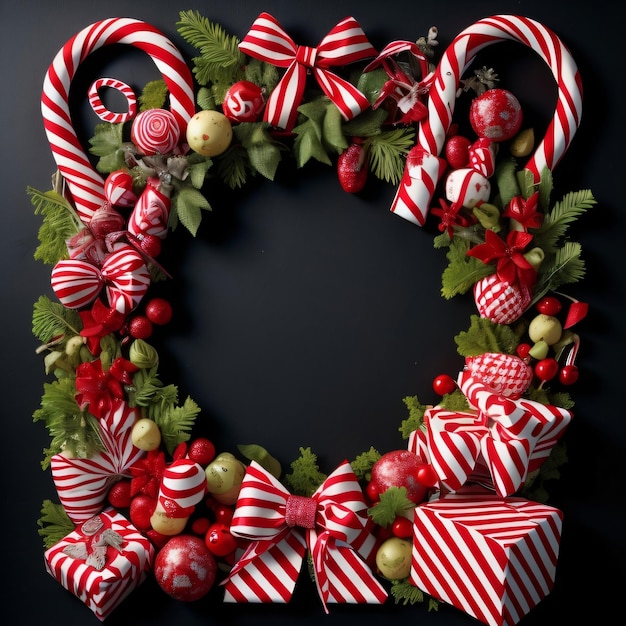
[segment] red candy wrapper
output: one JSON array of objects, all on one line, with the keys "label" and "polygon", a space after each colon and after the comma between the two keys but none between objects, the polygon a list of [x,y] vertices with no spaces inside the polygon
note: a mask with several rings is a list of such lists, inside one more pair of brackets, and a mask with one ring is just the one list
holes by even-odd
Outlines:
[{"label": "red candy wrapper", "polygon": [[79,526],[62,540],[46,551],[44,556],[47,571],[65,588],[87,605],[99,620],[103,620],[121,603],[123,599],[145,579],[152,566],[154,558],[154,547],[131,523],[113,509],[108,509]]},{"label": "red candy wrapper", "polygon": [[555,508],[516,497],[500,497],[476,488],[459,491],[415,508],[411,582],[427,593],[464,611],[490,626],[511,626],[517,623],[553,589],[562,523],[562,513]]}]

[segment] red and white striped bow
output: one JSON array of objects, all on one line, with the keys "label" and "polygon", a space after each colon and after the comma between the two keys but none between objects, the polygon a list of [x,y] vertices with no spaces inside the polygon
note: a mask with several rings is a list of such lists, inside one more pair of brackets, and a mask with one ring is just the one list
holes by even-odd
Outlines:
[{"label": "red and white striped bow", "polygon": [[468,482],[488,482],[502,498],[511,495],[520,489],[529,474],[539,468],[549,455],[552,448],[563,434],[572,417],[572,413],[566,409],[522,398],[517,399],[507,398],[494,392],[481,381],[464,371],[460,375],[459,386],[476,412],[457,412],[435,407],[426,411],[424,420],[425,428],[413,432],[408,448],[428,458],[436,472],[442,487],[455,492]]},{"label": "red and white striped bow", "polygon": [[279,481],[257,463],[251,462],[244,479],[231,525],[231,534],[252,541],[225,581],[225,602],[270,602],[285,603],[290,601],[307,547],[311,554],[317,589],[326,611],[328,602],[341,603],[366,603],[383,604],[388,594],[374,576],[366,562],[376,548],[375,538],[370,532],[363,493],[349,462],[344,462],[326,480],[310,498],[291,495]]},{"label": "red and white striped bow", "polygon": [[51,281],[52,288],[63,305],[69,308],[79,309],[93,302],[105,285],[109,307],[123,314],[129,313],[141,300],[146,293],[150,284],[150,272],[141,254],[131,246],[125,244],[105,258],[100,269],[88,262],[77,259],[61,259],[52,270]]},{"label": "red and white striped bow", "polygon": [[375,50],[354,18],[348,17],[341,21],[323,38],[318,47],[298,46],[272,15],[262,12],[238,47],[248,55],[281,68],[287,68],[286,72],[270,95],[265,108],[264,119],[274,127],[291,130],[295,124],[298,107],[305,91],[307,70],[311,70],[322,90],[339,109],[346,120],[350,119],[370,106],[368,99],[352,84],[329,71],[329,67],[346,65],[377,55]]}]

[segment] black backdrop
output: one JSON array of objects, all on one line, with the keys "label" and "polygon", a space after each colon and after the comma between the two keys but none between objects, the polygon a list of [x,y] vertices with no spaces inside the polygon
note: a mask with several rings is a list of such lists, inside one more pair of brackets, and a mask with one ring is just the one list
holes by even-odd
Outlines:
[{"label": "black backdrop", "polygon": [[[26,0],[0,5],[0,45],[3,199],[6,222],[0,231],[3,274],[3,346],[2,367],[5,463],[2,478],[7,508],[3,531],[5,611],[26,624],[86,624],[95,617],[45,573],[36,522],[43,498],[56,498],[50,477],[39,465],[48,434],[30,418],[40,399],[44,375],[30,326],[32,304],[41,293],[50,293],[48,268],[32,260],[39,223],[25,193],[26,185],[47,190],[54,163],[43,131],[39,102],[43,77],[56,52],[71,36],[92,22],[112,16],[129,16],[152,22],[190,56],[175,27],[180,10],[196,9],[241,38],[262,9],[273,13],[297,41],[313,45],[341,18],[353,14],[378,49],[393,39],[416,39],[432,25],[439,26],[441,46],[475,20],[494,13],[516,13],[535,18],[555,30],[572,51],[583,76],[585,99],[582,127],[555,173],[557,192],[591,187],[599,203],[572,233],[582,243],[589,276],[569,292],[592,306],[582,326],[581,381],[574,389],[576,417],[567,434],[569,463],[551,490],[551,503],[564,511],[565,521],[555,590],[522,623],[533,626],[571,618],[605,618],[613,602],[619,611],[624,578],[624,541],[617,511],[623,486],[624,419],[620,392],[624,344],[622,244],[626,224],[620,180],[623,175],[623,75],[620,28],[614,2],[558,3],[517,1],[420,3],[407,0],[297,3],[289,0],[203,2],[193,5],[157,0],[46,3]],[[396,428],[406,416],[402,398],[416,394],[428,401],[432,376],[459,370],[453,335],[466,328],[473,305],[461,298],[445,303],[439,296],[442,253],[432,249],[433,226],[421,229],[388,213],[394,189],[371,183],[361,196],[343,194],[331,169],[307,165],[305,173],[284,168],[274,184],[256,184],[237,194],[224,194],[217,186],[209,198],[213,208],[194,240],[182,230],[169,238],[162,260],[175,277],[163,289],[175,306],[175,320],[159,345],[164,381],[178,384],[182,396],[191,395],[203,409],[197,430],[215,439],[221,451],[249,441],[267,446],[285,466],[297,457],[299,446],[311,446],[325,472],[373,445],[382,451],[405,446]],[[107,624],[208,624],[375,623],[384,618],[463,626],[473,620],[448,606],[429,614],[423,606],[333,607],[325,617],[310,581],[304,575],[289,606],[222,606],[219,589],[193,605],[170,602],[149,579],[107,620]],[[515,44],[502,44],[487,49],[483,63],[494,65],[504,84],[514,90],[539,129],[552,114],[554,88],[551,77],[534,54]],[[93,61],[94,78],[110,74],[134,85],[143,85],[156,70],[139,54],[110,52]],[[89,128],[89,116],[78,117]]]}]

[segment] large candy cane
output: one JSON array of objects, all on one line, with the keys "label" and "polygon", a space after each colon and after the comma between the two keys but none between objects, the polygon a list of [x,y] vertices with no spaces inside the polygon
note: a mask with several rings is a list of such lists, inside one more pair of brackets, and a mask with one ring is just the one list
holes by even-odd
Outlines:
[{"label": "large candy cane", "polygon": [[478,52],[490,44],[509,40],[517,41],[533,49],[549,65],[558,87],[558,97],[553,118],[542,141],[525,167],[531,172],[537,183],[544,168],[553,169],[566,151],[579,125],[582,109],[582,85],[577,67],[571,55],[559,38],[545,26],[529,18],[510,15],[499,15],[481,19],[457,35],[445,52],[436,70],[429,96],[428,118],[420,125],[417,144],[408,155],[403,177],[391,207],[391,211],[419,225],[424,224],[435,188],[446,167],[446,162],[438,156],[442,149],[452,120],[460,80]]},{"label": "large candy cane", "polygon": [[143,50],[150,56],[161,73],[169,90],[170,108],[182,128],[186,128],[187,123],[195,111],[192,75],[178,49],[154,27],[144,22],[129,18],[110,18],[90,25],[71,38],[58,53],[49,68],[44,80],[41,106],[45,129],[58,169],[66,180],[80,217],[86,222],[105,200],[103,179],[91,164],[80,143],[72,124],[68,100],[70,85],[79,65],[89,54],[106,45],[119,44],[128,44]]}]

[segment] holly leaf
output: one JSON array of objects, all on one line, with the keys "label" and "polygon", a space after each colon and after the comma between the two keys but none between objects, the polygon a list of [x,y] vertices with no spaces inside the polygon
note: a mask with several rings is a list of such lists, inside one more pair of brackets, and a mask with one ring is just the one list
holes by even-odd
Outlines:
[{"label": "holly leaf", "polygon": [[386,527],[393,523],[396,517],[407,513],[415,508],[415,504],[408,499],[407,494],[407,489],[404,487],[390,487],[380,494],[379,501],[372,507],[368,509],[368,514],[373,522],[381,526]]},{"label": "holly leaf", "polygon": [[455,338],[458,353],[462,356],[467,357],[476,356],[490,352],[509,354],[514,354],[519,341],[518,335],[507,325],[497,324],[488,319],[475,314],[470,316],[470,328],[458,334]]},{"label": "holly leaf", "polygon": [[64,507],[60,503],[55,503],[47,499],[42,502],[41,516],[38,522],[38,533],[43,539],[44,548],[47,549],[55,545],[69,534],[75,530],[75,526],[67,514]]},{"label": "holly leaf", "polygon": [[90,146],[90,152],[96,156],[100,157],[95,167],[99,172],[107,174],[124,167],[125,163],[124,158],[124,154],[122,146],[123,142],[123,124],[114,124],[105,122],[96,125],[94,129],[94,135],[89,140]]}]

